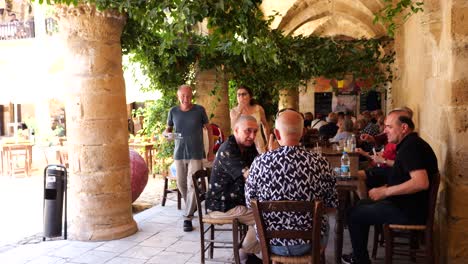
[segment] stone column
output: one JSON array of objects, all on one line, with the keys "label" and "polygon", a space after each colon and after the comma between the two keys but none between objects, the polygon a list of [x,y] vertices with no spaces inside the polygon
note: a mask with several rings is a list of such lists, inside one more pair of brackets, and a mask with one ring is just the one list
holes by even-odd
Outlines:
[{"label": "stone column", "polygon": [[92,5],[81,4],[76,7],[68,6],[57,6],[60,31],[67,48],[64,66],[68,83],[65,86],[68,90],[66,103],[70,173],[69,181],[70,237],[77,240],[108,240],[121,238],[133,234],[138,230],[132,215],[128,139],[125,94],[125,86],[123,76],[120,38],[125,21],[125,16],[113,10],[99,11]]},{"label": "stone column", "polygon": [[299,110],[299,95],[297,87],[296,89],[284,89],[279,91],[279,95],[278,110],[280,110],[284,108],[292,108],[298,110]]},{"label": "stone column", "polygon": [[[438,128],[443,131],[447,145],[447,153],[446,176],[446,208],[439,209],[439,215],[446,218],[447,223],[441,223],[444,227],[441,231],[442,240],[447,236],[447,240],[440,243],[441,250],[447,249],[447,263],[465,263],[468,258],[468,225],[468,199],[468,129],[468,74],[466,70],[468,66],[468,3],[464,1],[447,1],[446,5],[451,3],[450,15],[441,17],[450,17],[452,21],[444,21],[445,25],[450,25],[451,36],[447,46],[441,46],[441,49],[445,48],[451,52],[451,64],[439,65],[440,69],[448,68],[452,69],[450,82],[447,78],[442,80],[447,87],[436,87],[439,89],[446,88],[443,94],[447,94],[449,99],[443,109],[446,114],[442,120],[449,120],[447,126],[445,122],[440,122]],[[433,6],[435,10],[441,7]]]},{"label": "stone column", "polygon": [[230,134],[229,97],[228,96],[228,84],[223,71],[211,70],[206,70],[198,72],[196,78],[196,83],[195,87],[196,91],[196,103],[205,107],[206,111],[211,123],[217,124],[222,130],[225,136],[231,135]]},{"label": "stone column", "polygon": [[396,107],[406,105],[412,108],[415,113],[416,126],[420,135],[430,144],[437,156],[439,169],[442,177],[439,191],[434,238],[436,263],[465,263],[468,258],[468,239],[466,235],[468,231],[468,198],[468,157],[468,81],[468,29],[467,25],[468,5],[466,1],[456,0],[452,1],[424,1],[424,12],[409,19],[399,31],[395,39],[396,61],[398,69],[397,76],[392,86],[392,96]]}]

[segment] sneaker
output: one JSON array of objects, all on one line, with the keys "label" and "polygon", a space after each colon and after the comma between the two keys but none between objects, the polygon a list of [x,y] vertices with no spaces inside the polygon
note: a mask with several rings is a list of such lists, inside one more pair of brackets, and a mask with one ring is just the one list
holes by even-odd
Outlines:
[{"label": "sneaker", "polygon": [[341,260],[342,260],[342,264],[353,264],[357,263],[354,258],[352,254],[352,253],[350,254],[343,254]]},{"label": "sneaker", "polygon": [[343,254],[341,260],[342,260],[342,264],[371,264],[371,261],[369,259],[365,262],[357,262],[352,253],[350,254]]},{"label": "sneaker", "polygon": [[183,228],[184,232],[188,232],[193,231],[193,228],[191,220],[184,220]]},{"label": "sneaker", "polygon": [[248,254],[248,256],[246,264],[263,264],[262,259],[258,258],[255,254]]}]

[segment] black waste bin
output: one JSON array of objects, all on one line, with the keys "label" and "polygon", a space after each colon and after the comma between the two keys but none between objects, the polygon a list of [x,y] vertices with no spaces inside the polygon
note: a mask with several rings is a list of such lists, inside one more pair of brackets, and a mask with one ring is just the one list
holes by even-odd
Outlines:
[{"label": "black waste bin", "polygon": [[[66,204],[67,171],[65,167],[61,165],[48,165],[44,170],[44,196],[43,213],[44,217],[43,221],[44,225],[43,236],[43,241],[47,237],[51,238],[61,236],[62,234],[62,226],[64,227],[64,238],[67,239]],[[64,206],[65,204],[65,216],[63,219],[62,216]],[[64,220],[64,224],[62,225],[62,219]]]}]

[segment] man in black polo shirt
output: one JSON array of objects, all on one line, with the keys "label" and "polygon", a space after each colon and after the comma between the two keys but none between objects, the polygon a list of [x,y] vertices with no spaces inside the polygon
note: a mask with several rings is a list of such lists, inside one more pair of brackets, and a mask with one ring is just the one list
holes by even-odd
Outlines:
[{"label": "man in black polo shirt", "polygon": [[350,235],[354,254],[342,256],[342,263],[359,263],[366,264],[371,263],[369,257],[367,249],[368,235],[370,225],[390,223],[395,224],[424,224],[427,218],[428,198],[432,177],[438,170],[437,159],[431,147],[414,132],[414,123],[403,110],[394,110],[388,114],[385,124],[385,131],[389,142],[397,144],[397,153],[394,165],[387,181],[387,185],[371,189],[369,193],[370,200],[362,200],[353,208],[349,212],[348,218]]}]

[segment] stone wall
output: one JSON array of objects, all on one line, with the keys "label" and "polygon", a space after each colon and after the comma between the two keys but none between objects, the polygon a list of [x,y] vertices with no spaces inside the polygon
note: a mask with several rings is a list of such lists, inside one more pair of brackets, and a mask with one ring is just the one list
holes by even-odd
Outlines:
[{"label": "stone wall", "polygon": [[395,46],[397,54],[397,74],[398,78],[393,84],[391,95],[392,101],[389,107],[410,106],[415,112],[415,122],[420,135],[432,146],[437,155],[442,179],[439,195],[439,204],[437,209],[438,227],[436,237],[436,245],[440,256],[439,263],[465,263],[468,258],[468,240],[466,236],[468,229],[468,215],[466,198],[468,194],[468,176],[466,172],[468,168],[468,110],[468,40],[468,2],[462,0],[444,1],[430,0],[425,2],[424,13],[412,17],[399,31],[395,39]]},{"label": "stone wall", "polygon": [[213,69],[214,70],[207,70],[198,72],[196,78],[195,91],[196,89],[195,99],[196,103],[204,106],[211,123],[218,125],[222,130],[225,136],[229,136],[231,133],[229,110],[228,85],[224,73]]}]

